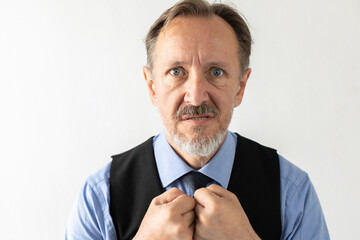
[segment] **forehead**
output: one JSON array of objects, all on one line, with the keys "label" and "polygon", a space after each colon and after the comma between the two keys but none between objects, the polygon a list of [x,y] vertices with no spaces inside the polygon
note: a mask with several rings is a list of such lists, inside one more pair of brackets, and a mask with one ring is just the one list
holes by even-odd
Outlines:
[{"label": "forehead", "polygon": [[238,45],[235,33],[231,27],[226,21],[216,15],[209,17],[176,17],[160,32],[155,49],[155,62],[164,60],[168,61],[185,62],[194,61],[196,58],[200,63],[211,62],[221,62],[225,64],[233,63],[238,64]]}]

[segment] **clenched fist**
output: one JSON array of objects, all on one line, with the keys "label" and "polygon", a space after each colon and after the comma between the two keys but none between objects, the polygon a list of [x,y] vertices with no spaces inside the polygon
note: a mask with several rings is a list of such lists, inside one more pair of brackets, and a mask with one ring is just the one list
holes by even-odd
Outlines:
[{"label": "clenched fist", "polygon": [[213,184],[206,188],[199,189],[194,193],[194,197],[197,203],[195,210],[196,214],[196,224],[194,236],[195,240],[208,240],[215,239],[213,240],[223,239],[221,240],[232,239],[246,240],[253,239],[260,239],[252,228],[248,219],[236,195],[225,189],[217,185]]},{"label": "clenched fist", "polygon": [[195,200],[176,188],[173,188],[158,196],[153,199],[144,217],[137,233],[134,239],[137,240],[147,240],[151,239],[162,240],[166,240],[170,239],[179,240],[193,239],[195,216],[194,207],[195,209],[196,204]]}]

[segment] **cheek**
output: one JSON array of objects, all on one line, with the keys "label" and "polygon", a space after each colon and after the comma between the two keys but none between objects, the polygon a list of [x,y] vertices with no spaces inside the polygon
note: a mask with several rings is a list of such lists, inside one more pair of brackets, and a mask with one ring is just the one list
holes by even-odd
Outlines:
[{"label": "cheek", "polygon": [[162,114],[167,116],[167,118],[172,118],[181,105],[182,101],[183,103],[183,98],[181,94],[179,92],[173,91],[162,91],[161,94],[159,94],[157,99],[158,105],[162,112]]},{"label": "cheek", "polygon": [[233,110],[236,104],[236,95],[235,97],[233,93],[228,93],[221,96],[220,97],[216,103],[215,101],[216,106],[220,112],[220,115],[221,121],[227,122],[232,115]]},{"label": "cheek", "polygon": [[228,112],[229,110],[230,109],[234,107],[236,97],[233,91],[222,91],[220,92],[213,92],[211,99],[212,100],[214,105],[217,107],[220,112]]}]

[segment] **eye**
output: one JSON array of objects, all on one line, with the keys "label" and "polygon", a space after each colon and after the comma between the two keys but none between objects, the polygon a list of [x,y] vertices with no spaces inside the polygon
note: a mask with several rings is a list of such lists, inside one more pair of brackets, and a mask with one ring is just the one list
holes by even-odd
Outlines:
[{"label": "eye", "polygon": [[173,68],[170,70],[170,74],[174,76],[178,76],[183,74],[183,71],[179,68]]},{"label": "eye", "polygon": [[222,76],[224,72],[223,71],[223,70],[219,68],[216,68],[212,70],[211,74],[216,77],[218,77]]}]

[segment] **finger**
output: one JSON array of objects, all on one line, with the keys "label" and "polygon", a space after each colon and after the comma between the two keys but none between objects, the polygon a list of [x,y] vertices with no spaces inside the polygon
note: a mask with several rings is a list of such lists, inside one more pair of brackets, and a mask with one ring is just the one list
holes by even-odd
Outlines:
[{"label": "finger", "polygon": [[204,228],[202,223],[200,219],[198,218],[196,218],[193,238],[194,240],[205,239],[201,237],[202,235],[203,230]]},{"label": "finger", "polygon": [[187,224],[188,222],[188,226],[191,227],[191,224],[192,226],[195,222],[196,216],[194,211],[190,211],[184,214],[183,215],[183,219]]},{"label": "finger", "polygon": [[193,236],[194,238],[195,226],[195,221],[189,226],[188,237],[187,235],[186,239],[194,239]]},{"label": "finger", "polygon": [[200,218],[201,214],[204,210],[204,206],[203,206],[199,204],[197,204],[194,210],[197,217]]},{"label": "finger", "polygon": [[182,191],[175,187],[168,190],[155,198],[154,198],[156,206],[157,205],[166,204],[171,202],[180,196],[185,195]]},{"label": "finger", "polygon": [[190,211],[193,211],[196,205],[196,203],[195,199],[185,194],[183,194],[175,199],[170,203],[168,204],[172,205],[170,206],[176,208],[181,215],[182,215]]},{"label": "finger", "polygon": [[230,197],[232,193],[231,192],[216,184],[212,184],[206,188],[210,190],[210,191],[214,193],[220,197],[228,198]]},{"label": "finger", "polygon": [[205,188],[201,188],[197,190],[196,190],[194,194],[194,197],[196,201],[200,204],[205,207],[207,205],[215,200],[216,200],[220,197],[217,195],[209,189]]}]

